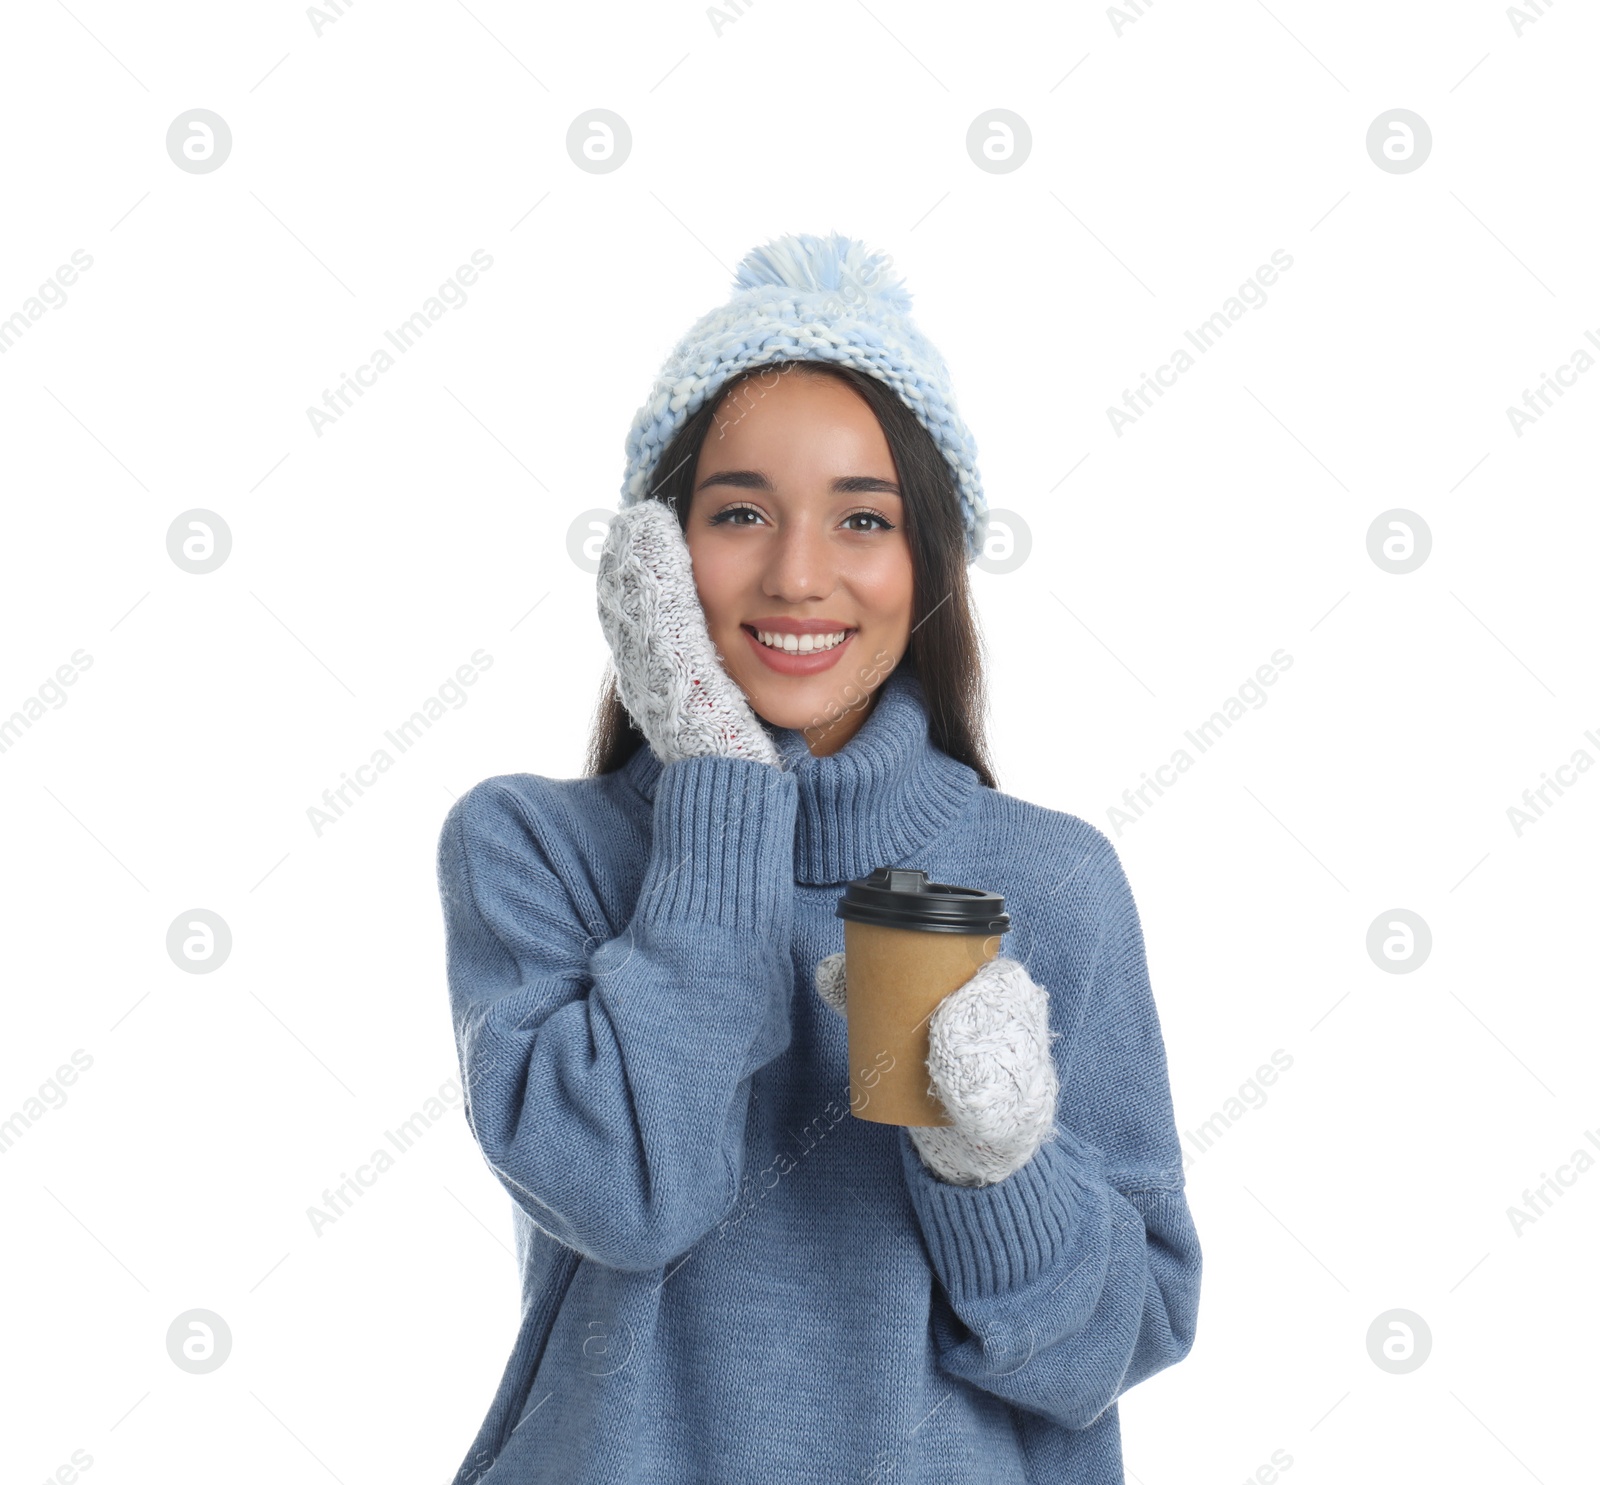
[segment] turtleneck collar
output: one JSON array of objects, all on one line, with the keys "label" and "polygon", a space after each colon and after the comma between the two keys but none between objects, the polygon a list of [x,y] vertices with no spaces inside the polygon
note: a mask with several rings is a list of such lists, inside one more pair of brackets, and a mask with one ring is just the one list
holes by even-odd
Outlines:
[{"label": "turtleneck collar", "polygon": [[[903,663],[880,685],[873,709],[848,743],[831,756],[813,756],[801,731],[763,724],[798,786],[794,880],[807,885],[838,885],[866,875],[882,865],[917,865],[911,858],[935,838],[963,810],[973,792],[983,786],[975,771],[940,751],[930,739],[922,689],[913,669]],[[644,797],[652,801],[663,764],[646,744],[624,765],[623,772]]]}]

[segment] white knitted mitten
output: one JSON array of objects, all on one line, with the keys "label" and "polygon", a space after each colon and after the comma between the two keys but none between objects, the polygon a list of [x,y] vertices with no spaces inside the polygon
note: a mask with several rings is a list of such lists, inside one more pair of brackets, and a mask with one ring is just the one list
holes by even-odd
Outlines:
[{"label": "white knitted mitten", "polygon": [[742,757],[782,767],[779,753],[739,687],[728,675],[711,640],[693,577],[691,557],[676,515],[664,502],[648,497],[613,516],[602,550],[597,581],[597,604],[601,624],[612,653],[620,700],[662,763],[715,754]]},{"label": "white knitted mitten", "polygon": [[[949,1126],[909,1127],[908,1132],[924,1165],[943,1181],[964,1186],[985,1186],[1002,1180],[1026,1163],[1052,1137],[1060,1083],[1050,1050],[1049,993],[1034,982],[1020,962],[1001,956],[986,961],[973,976],[941,1002],[929,1021],[931,1087],[953,1122]],[[846,1005],[845,954],[836,952],[817,963],[814,986],[825,1003],[843,1017]]]}]

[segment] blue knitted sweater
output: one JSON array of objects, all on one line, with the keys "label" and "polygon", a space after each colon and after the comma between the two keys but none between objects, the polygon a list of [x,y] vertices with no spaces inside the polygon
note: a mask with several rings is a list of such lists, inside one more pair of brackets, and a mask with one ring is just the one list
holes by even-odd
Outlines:
[{"label": "blue knitted sweater", "polygon": [[[647,746],[612,774],[561,781],[518,773],[483,780],[450,809],[438,847],[450,999],[471,1131],[513,1202],[522,1319],[502,1379],[454,1485],[1122,1485],[1118,1396],[1188,1353],[1195,1335],[1201,1269],[1138,913],[1113,845],[1090,823],[995,791],[931,743],[920,684],[904,665],[886,680],[865,723],[837,754],[814,758],[796,731],[771,728],[787,767],[722,756],[662,763]],[[844,944],[834,907],[846,882],[885,864],[1004,894],[1013,925],[1000,946],[1047,989],[1061,1091],[1056,1136],[1016,1173],[989,1188],[946,1184],[924,1168],[905,1130],[850,1114],[846,1026],[811,989],[814,965]]]}]

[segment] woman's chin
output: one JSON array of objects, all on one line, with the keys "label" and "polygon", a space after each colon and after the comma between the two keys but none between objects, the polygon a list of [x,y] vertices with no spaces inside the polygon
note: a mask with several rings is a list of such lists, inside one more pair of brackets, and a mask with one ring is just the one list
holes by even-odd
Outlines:
[{"label": "woman's chin", "polygon": [[756,652],[759,641],[743,630],[718,649],[728,674],[740,688],[754,712],[771,727],[796,730],[827,728],[862,709],[888,670],[865,670],[858,660],[861,632],[852,630],[834,653],[771,655]]},{"label": "woman's chin", "polygon": [[804,678],[784,678],[768,675],[756,677],[735,676],[753,711],[761,720],[773,728],[799,730],[824,728],[861,709],[869,702],[872,692],[858,680],[841,690],[841,683],[826,675]]},{"label": "woman's chin", "polygon": [[730,673],[757,717],[773,728],[803,728],[816,716],[815,708],[808,705],[807,688],[803,682],[767,676],[737,675]]}]

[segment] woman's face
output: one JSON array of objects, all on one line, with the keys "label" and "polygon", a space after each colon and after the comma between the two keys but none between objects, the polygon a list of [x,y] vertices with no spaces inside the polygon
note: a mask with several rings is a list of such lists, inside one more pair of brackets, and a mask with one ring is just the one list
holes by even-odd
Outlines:
[{"label": "woman's face", "polygon": [[[884,433],[867,403],[843,381],[825,374],[768,371],[724,395],[698,457],[685,536],[710,634],[726,670],[760,716],[776,727],[803,729],[814,754],[829,755],[845,744],[866,718],[868,698],[894,668],[909,645],[914,577],[897,474]],[[784,643],[783,651],[764,645],[757,632]]]}]

